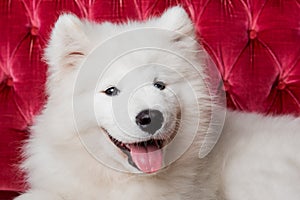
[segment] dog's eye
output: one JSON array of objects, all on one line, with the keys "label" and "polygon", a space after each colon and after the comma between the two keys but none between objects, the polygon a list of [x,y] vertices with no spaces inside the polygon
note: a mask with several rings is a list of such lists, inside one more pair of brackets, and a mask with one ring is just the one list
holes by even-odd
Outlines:
[{"label": "dog's eye", "polygon": [[154,87],[158,88],[160,90],[164,90],[165,88],[166,87],[164,82],[160,81],[156,81],[154,84]]},{"label": "dog's eye", "polygon": [[105,94],[109,96],[115,96],[119,94],[120,90],[118,88],[114,87],[110,87],[104,91]]}]

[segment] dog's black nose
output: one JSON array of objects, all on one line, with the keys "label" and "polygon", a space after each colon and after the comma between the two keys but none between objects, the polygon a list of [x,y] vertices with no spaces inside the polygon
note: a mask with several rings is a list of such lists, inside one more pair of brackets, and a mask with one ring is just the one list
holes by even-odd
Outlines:
[{"label": "dog's black nose", "polygon": [[136,123],[140,128],[141,129],[146,132],[153,135],[157,130],[161,128],[164,120],[163,115],[160,111],[156,110],[142,110],[136,117]]}]

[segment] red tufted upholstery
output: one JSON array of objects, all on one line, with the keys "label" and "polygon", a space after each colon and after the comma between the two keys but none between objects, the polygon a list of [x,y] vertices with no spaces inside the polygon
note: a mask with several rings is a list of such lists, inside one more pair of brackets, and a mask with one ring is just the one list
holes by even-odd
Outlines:
[{"label": "red tufted upholstery", "polygon": [[300,0],[176,0],[52,0],[2,0],[0,4],[0,157],[0,199],[8,199],[16,194],[12,192],[24,190],[20,173],[16,169],[15,165],[20,158],[19,149],[23,140],[30,134],[27,130],[34,117],[41,109],[45,98],[44,89],[46,65],[41,61],[42,50],[45,46],[52,26],[59,14],[64,11],[75,12],[78,16],[97,21],[109,20],[115,22],[130,19],[142,20],[160,13],[166,8],[172,5],[179,4],[183,5],[190,14],[195,24],[202,42],[217,64],[223,77],[228,98],[228,106],[234,109],[278,114],[283,113],[300,114]]}]

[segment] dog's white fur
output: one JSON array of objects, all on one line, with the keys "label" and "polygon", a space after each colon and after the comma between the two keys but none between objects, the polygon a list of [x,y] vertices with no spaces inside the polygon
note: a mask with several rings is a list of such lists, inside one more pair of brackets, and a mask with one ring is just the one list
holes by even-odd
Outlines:
[{"label": "dog's white fur", "polygon": [[[228,111],[220,139],[210,154],[202,159],[198,159],[199,148],[210,119],[210,98],[202,80],[204,76],[201,60],[199,60],[200,48],[196,42],[187,38],[195,38],[193,26],[188,16],[181,7],[175,7],[168,10],[159,18],[154,18],[144,22],[133,22],[117,25],[109,23],[98,24],[86,21],[81,21],[73,15],[65,14],[60,17],[55,26],[45,55],[49,65],[49,75],[47,85],[49,98],[44,110],[32,128],[32,134],[24,149],[26,160],[22,166],[28,174],[28,179],[31,189],[15,200],[97,200],[101,199],[112,200],[155,200],[194,200],[198,199],[209,200],[239,200],[243,199],[260,200],[299,199],[300,189],[300,159],[298,155],[300,151],[300,119],[288,116],[278,117],[267,117],[256,114],[248,114]],[[193,62],[198,67],[198,71],[203,77],[195,76],[195,72],[186,67],[186,63],[174,56],[158,52],[137,52],[113,64],[110,69],[109,76],[105,76],[96,90],[103,90],[107,86],[116,84],[122,76],[132,70],[130,66],[137,66],[157,61],[184,73],[196,92],[197,102],[193,102],[184,92],[184,87],[176,75],[163,72],[156,68],[139,72],[140,78],[152,80],[158,74],[162,76],[175,93],[184,109],[181,112],[185,124],[198,116],[198,107],[201,115],[199,131],[191,147],[174,163],[157,173],[145,176],[134,173],[119,172],[101,164],[87,152],[80,140],[76,131],[83,133],[81,137],[92,143],[96,153],[108,154],[103,157],[122,170],[135,172],[136,169],[129,165],[127,161],[99,128],[98,124],[91,119],[84,107],[89,103],[85,96],[94,93],[94,88],[89,88],[89,80],[85,79],[86,85],[79,85],[78,91],[73,91],[80,65],[96,45],[117,34],[122,32],[146,27],[152,27],[184,34],[179,37],[174,34],[171,38],[169,34],[134,36],[132,40],[110,48],[120,48],[124,45],[146,40],[162,48],[177,52]],[[134,106],[128,110],[133,116],[146,105],[155,105],[158,101],[167,106],[161,108],[171,122],[174,117],[171,110],[179,107],[171,93],[160,94],[157,89],[149,86],[138,92],[129,105]],[[115,126],[110,105],[112,97],[108,97],[103,94],[96,94],[96,118],[113,136],[121,141],[134,142],[139,138],[148,138],[138,128],[130,127],[135,138],[121,133]],[[72,103],[74,95],[83,109],[79,118],[83,124],[75,128]],[[108,55],[98,55],[97,67],[101,67],[103,57]],[[166,130],[175,126],[171,123],[162,128],[161,134]],[[188,124],[179,131],[188,132]],[[126,82],[119,86],[126,91]],[[122,69],[113,70],[122,64]]]}]

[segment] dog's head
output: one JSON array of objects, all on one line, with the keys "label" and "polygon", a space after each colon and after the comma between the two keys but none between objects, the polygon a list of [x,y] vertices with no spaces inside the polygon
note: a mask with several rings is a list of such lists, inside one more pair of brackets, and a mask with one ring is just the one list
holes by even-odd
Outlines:
[{"label": "dog's head", "polygon": [[195,134],[199,132],[198,127],[201,113],[205,109],[209,113],[208,94],[203,75],[203,64],[205,57],[199,45],[196,41],[192,22],[182,7],[175,7],[168,10],[159,18],[153,18],[143,22],[129,22],[125,24],[119,24],[104,23],[100,24],[78,19],[75,15],[64,14],[58,20],[52,33],[49,45],[46,50],[46,59],[50,66],[48,85],[49,101],[48,106],[61,106],[73,103],[72,112],[64,111],[67,118],[74,118],[77,134],[92,154],[106,164],[122,170],[139,171],[146,173],[155,172],[177,159],[189,146],[194,138]]}]

